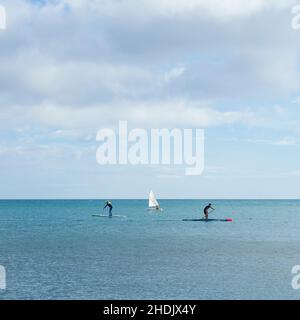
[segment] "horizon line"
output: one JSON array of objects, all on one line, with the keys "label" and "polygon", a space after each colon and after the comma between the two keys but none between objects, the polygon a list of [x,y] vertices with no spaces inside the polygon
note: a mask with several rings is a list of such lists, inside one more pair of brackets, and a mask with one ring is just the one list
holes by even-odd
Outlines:
[{"label": "horizon line", "polygon": [[[104,201],[108,199],[111,200],[148,200],[148,196],[147,198],[0,198],[0,201],[53,201],[57,200],[66,201],[82,201],[86,200],[88,201],[90,200],[99,201],[103,200]],[[205,200],[260,200],[264,201],[269,200],[277,201],[290,200],[300,200],[300,198],[156,198],[159,200],[200,200],[198,201]]]}]

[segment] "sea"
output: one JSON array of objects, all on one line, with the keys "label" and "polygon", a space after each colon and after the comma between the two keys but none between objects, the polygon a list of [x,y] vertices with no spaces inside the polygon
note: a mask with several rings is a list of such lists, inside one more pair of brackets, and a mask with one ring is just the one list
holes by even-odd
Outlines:
[{"label": "sea", "polygon": [[[147,212],[147,200],[112,200],[114,218],[92,216],[103,214],[104,200],[98,200],[0,200],[0,264],[5,271],[5,279],[6,289],[0,289],[0,299],[29,300],[49,299],[53,300],[88,299],[97,300],[108,299],[123,300],[136,299],[140,300],[149,299],[197,299],[201,300],[232,299],[236,300],[253,299],[300,299],[300,291],[292,284],[297,274],[292,273],[293,267],[300,264],[300,200],[160,200],[162,212]],[[181,220],[187,218],[202,218],[204,206],[209,202],[213,203],[216,210],[209,216],[216,219],[231,218],[233,222],[186,222]]]}]

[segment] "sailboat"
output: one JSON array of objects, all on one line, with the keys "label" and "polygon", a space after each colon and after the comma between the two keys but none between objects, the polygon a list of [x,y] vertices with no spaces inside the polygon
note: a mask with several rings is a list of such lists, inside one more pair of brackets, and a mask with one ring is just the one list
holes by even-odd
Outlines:
[{"label": "sailboat", "polygon": [[149,196],[149,201],[148,210],[162,211],[164,209],[161,209],[157,200],[155,196],[153,191],[151,189]]}]

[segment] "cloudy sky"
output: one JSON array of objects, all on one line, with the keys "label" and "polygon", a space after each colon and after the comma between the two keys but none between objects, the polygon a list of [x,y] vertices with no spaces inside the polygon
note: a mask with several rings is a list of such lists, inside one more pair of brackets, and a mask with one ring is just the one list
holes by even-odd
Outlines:
[{"label": "cloudy sky", "polygon": [[[293,0],[91,0],[56,0],[50,1],[0,0],[0,4],[6,7],[7,29],[0,32],[0,198],[145,198],[151,188],[162,198],[300,198],[300,31],[291,28],[292,6],[299,3]],[[119,120],[127,120],[131,128],[205,128],[205,170],[201,176],[186,177],[181,166],[99,166],[96,161],[96,133],[100,128],[117,126]]]}]

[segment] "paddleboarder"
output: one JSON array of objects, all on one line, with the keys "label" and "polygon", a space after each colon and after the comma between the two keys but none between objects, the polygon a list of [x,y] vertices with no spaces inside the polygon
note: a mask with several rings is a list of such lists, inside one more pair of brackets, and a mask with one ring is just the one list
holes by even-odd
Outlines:
[{"label": "paddleboarder", "polygon": [[208,220],[208,216],[210,212],[209,213],[210,208],[213,212],[215,210],[212,206],[212,205],[210,202],[204,209],[204,215],[206,220]]},{"label": "paddleboarder", "polygon": [[111,202],[108,200],[107,200],[103,209],[103,210],[108,207],[109,209],[109,217],[112,217],[112,211],[113,207]]}]

